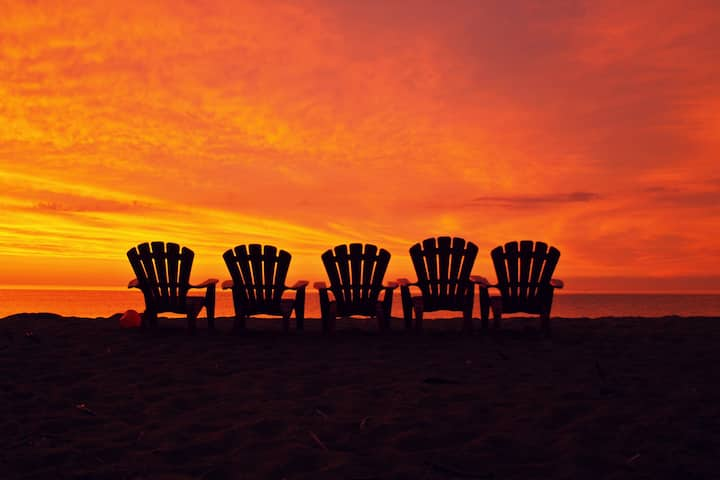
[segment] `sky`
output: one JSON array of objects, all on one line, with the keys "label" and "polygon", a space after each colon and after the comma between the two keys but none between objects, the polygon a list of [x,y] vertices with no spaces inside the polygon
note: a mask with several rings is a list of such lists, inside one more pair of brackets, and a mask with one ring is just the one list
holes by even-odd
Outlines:
[{"label": "sky", "polygon": [[141,241],[175,241],[196,251],[192,280],[229,278],[221,254],[237,244],[273,244],[293,254],[289,279],[325,280],[319,255],[334,245],[353,242],[374,243],[393,254],[386,279],[414,276],[407,251],[412,244],[434,235],[462,236],[481,249],[473,273],[494,279],[489,251],[510,240],[543,240],[563,252],[556,274],[571,291],[720,291],[720,5],[715,1],[423,1],[133,1],[0,1],[0,285],[124,287],[133,274],[124,252]]}]

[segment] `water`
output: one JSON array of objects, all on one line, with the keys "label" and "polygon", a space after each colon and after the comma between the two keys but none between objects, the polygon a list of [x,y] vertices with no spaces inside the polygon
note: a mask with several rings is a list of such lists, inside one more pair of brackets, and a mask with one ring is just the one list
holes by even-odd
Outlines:
[{"label": "water", "polygon": [[[720,295],[629,294],[558,294],[555,299],[552,312],[554,317],[582,317],[627,316],[654,317],[670,315],[689,316],[720,316]],[[31,312],[51,312],[66,316],[93,317],[106,317],[132,308],[140,311],[144,310],[143,296],[138,290],[103,291],[81,290],[0,290],[0,318],[14,313]],[[217,293],[216,302],[216,316],[233,316],[231,293],[222,291]],[[308,290],[306,301],[306,318],[319,318],[320,310],[317,292]],[[399,295],[395,296],[393,306],[393,316],[402,317],[402,310]],[[426,314],[427,318],[452,316],[453,314],[444,312]],[[476,301],[474,316],[479,317],[479,308]]]}]

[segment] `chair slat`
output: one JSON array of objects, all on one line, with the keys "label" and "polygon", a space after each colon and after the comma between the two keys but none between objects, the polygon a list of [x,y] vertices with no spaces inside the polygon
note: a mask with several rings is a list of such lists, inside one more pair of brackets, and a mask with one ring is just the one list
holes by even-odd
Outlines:
[{"label": "chair slat", "polygon": [[174,305],[178,304],[180,295],[178,286],[179,284],[179,265],[181,260],[180,253],[180,246],[176,243],[168,243],[165,245],[167,268],[167,277],[169,288],[170,303]]},{"label": "chair slat", "polygon": [[194,252],[185,246],[180,251],[180,261],[178,283],[178,299],[180,299],[184,302],[189,289],[190,275],[194,259]]},{"label": "chair slat", "polygon": [[389,252],[384,249],[380,249],[378,254],[374,262],[375,267],[373,272],[372,287],[367,299],[368,304],[371,305],[378,301],[379,295],[383,287],[383,280],[389,264],[391,256]]},{"label": "chair slat", "polygon": [[423,251],[425,259],[428,281],[428,285],[430,293],[430,300],[431,304],[430,306],[426,305],[425,308],[434,308],[434,304],[438,302],[439,293],[438,286],[437,263],[437,253],[436,238],[429,238],[423,241]]},{"label": "chair slat", "polygon": [[342,299],[343,294],[343,290],[341,286],[342,282],[340,276],[338,263],[332,250],[326,250],[321,257],[329,279],[330,288],[337,301],[338,299]]},{"label": "chair slat", "polygon": [[[377,276],[373,276],[378,260],[377,253],[377,246],[370,244],[366,244],[363,256],[362,290],[361,291],[361,301],[370,301],[375,291],[377,286]],[[382,282],[382,277],[379,281]]]},{"label": "chair slat", "polygon": [[507,264],[508,278],[508,285],[510,292],[510,296],[509,300],[512,305],[516,305],[518,300],[518,261],[519,255],[517,242],[510,242],[505,245],[505,255]]},{"label": "chair slat", "polygon": [[154,302],[159,303],[161,298],[158,283],[154,262],[149,243],[144,243],[138,246],[138,250],[140,258],[145,270],[148,287],[147,287],[150,292]]},{"label": "chair slat", "polygon": [[241,274],[241,283],[244,287],[245,292],[247,297],[247,301],[246,305],[249,310],[253,310],[257,302],[257,296],[254,286],[251,262],[249,253],[246,245],[240,245],[235,247],[236,260]]},{"label": "chair slat", "polygon": [[343,309],[345,304],[352,304],[351,281],[350,272],[348,247],[345,245],[340,245],[335,248],[335,255],[341,283],[338,289],[342,292],[340,296],[337,300],[339,309]]},{"label": "chair slat", "polygon": [[491,255],[497,279],[498,288],[503,298],[507,298],[510,296],[509,283],[510,282],[506,263],[506,259],[503,247],[499,246],[491,251]]},{"label": "chair slat", "polygon": [[362,290],[361,278],[362,278],[363,250],[363,245],[358,243],[350,244],[349,253],[351,277],[351,290],[352,300],[348,303],[361,302],[362,300],[361,294]]},{"label": "chair slat", "polygon": [[250,262],[252,274],[252,285],[254,289],[256,303],[259,305],[263,304],[264,299],[263,282],[262,248],[262,246],[258,244],[250,244],[248,247],[248,257]]},{"label": "chair slat", "polygon": [[157,277],[158,289],[160,300],[163,304],[169,304],[171,300],[170,290],[172,290],[172,286],[168,283],[168,278],[165,246],[163,242],[151,242],[151,251],[156,272]]},{"label": "chair slat", "polygon": [[412,246],[409,251],[412,263],[415,271],[418,278],[417,283],[423,297],[424,298],[430,298],[429,282],[428,279],[427,268],[421,244],[419,243]]},{"label": "chair slat", "polygon": [[451,246],[451,237],[439,237],[437,243],[438,276],[438,295],[441,303],[447,303],[452,297],[449,292],[450,288],[451,279],[449,276],[449,270],[450,258],[452,253]]},{"label": "chair slat", "polygon": [[540,242],[536,242],[533,254],[533,263],[530,278],[530,287],[528,291],[528,297],[529,301],[533,301],[537,294],[538,286],[540,281],[540,277],[547,253],[547,244]]},{"label": "chair slat", "polygon": [[450,266],[448,277],[449,278],[448,293],[449,297],[455,298],[458,292],[458,279],[460,275],[460,269],[462,265],[465,253],[464,242],[462,239],[456,239],[452,244],[452,250]]},{"label": "chair slat", "polygon": [[540,283],[545,284],[549,284],[560,257],[560,252],[554,247],[550,247],[549,251],[548,251],[545,263],[541,277]]},{"label": "chair slat", "polygon": [[265,245],[263,248],[263,252],[261,260],[263,266],[264,274],[263,282],[264,284],[264,295],[263,304],[270,304],[274,297],[274,291],[273,293],[275,272],[277,261],[277,251],[276,247],[269,245]]},{"label": "chair slat", "polygon": [[[478,248],[473,242],[466,242],[460,238],[456,238],[455,241],[463,243],[465,248],[463,262],[460,273],[457,280],[458,282],[458,286],[456,296],[457,308],[461,308],[465,304],[466,300],[465,297],[470,287],[470,277],[478,252]],[[472,296],[470,296],[471,303],[473,300]]]},{"label": "chair slat", "polygon": [[248,305],[248,299],[247,290],[244,286],[244,282],[242,274],[239,267],[240,261],[236,253],[233,249],[228,249],[223,255],[223,257],[233,282],[233,285],[237,287],[237,293],[234,292],[234,301],[236,296],[238,296],[238,300],[244,305]]},{"label": "chair slat", "polygon": [[531,241],[524,240],[520,242],[519,261],[519,290],[518,295],[522,303],[526,302],[529,297],[529,280],[531,265],[533,257],[533,242]]},{"label": "chair slat", "polygon": [[278,255],[277,265],[275,274],[273,303],[279,303],[282,298],[283,292],[285,289],[285,285],[291,259],[291,255],[287,251],[281,250]]}]

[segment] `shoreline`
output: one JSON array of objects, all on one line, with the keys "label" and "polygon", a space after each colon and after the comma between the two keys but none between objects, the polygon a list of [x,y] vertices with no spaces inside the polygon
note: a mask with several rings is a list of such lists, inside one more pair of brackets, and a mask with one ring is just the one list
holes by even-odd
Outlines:
[{"label": "shoreline", "polygon": [[[331,337],[319,334],[319,320],[307,320],[308,332],[284,334],[273,320],[259,319],[252,332],[240,335],[208,335],[201,318],[196,336],[187,335],[184,319],[161,320],[161,330],[153,336],[119,328],[118,321],[37,314],[22,314],[0,319],[0,394],[7,407],[1,421],[0,467],[9,478],[207,479],[262,478],[276,479],[471,478],[508,479],[547,478],[711,478],[717,474],[716,452],[720,447],[720,374],[713,368],[720,360],[720,317],[689,317],[574,319],[553,318],[553,338],[543,338],[537,319],[510,319],[493,335],[462,335],[460,318],[427,322],[424,335],[410,334],[398,328],[386,336],[375,333],[375,322],[338,324],[338,331]],[[227,318],[217,321],[221,331],[232,322]]]}]

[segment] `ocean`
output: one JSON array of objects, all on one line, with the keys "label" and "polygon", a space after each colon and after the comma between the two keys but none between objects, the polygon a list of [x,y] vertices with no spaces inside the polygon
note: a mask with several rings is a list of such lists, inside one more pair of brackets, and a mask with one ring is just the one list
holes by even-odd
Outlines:
[{"label": "ocean", "polygon": [[[584,317],[593,318],[611,316],[655,317],[672,315],[685,316],[705,316],[720,317],[720,295],[714,294],[692,295],[676,294],[577,294],[562,293],[555,296],[552,313],[553,317]],[[0,289],[0,318],[16,313],[52,312],[65,316],[92,317],[106,317],[129,309],[144,310],[142,294],[136,290],[41,290]],[[216,294],[216,317],[233,316],[231,292],[221,291]],[[320,310],[317,292],[309,291],[306,298],[306,318],[319,318]],[[393,302],[393,316],[402,317],[401,299],[396,295]],[[426,318],[445,317],[453,314],[444,312],[426,314]],[[479,308],[476,301],[474,316],[479,317]]]}]

